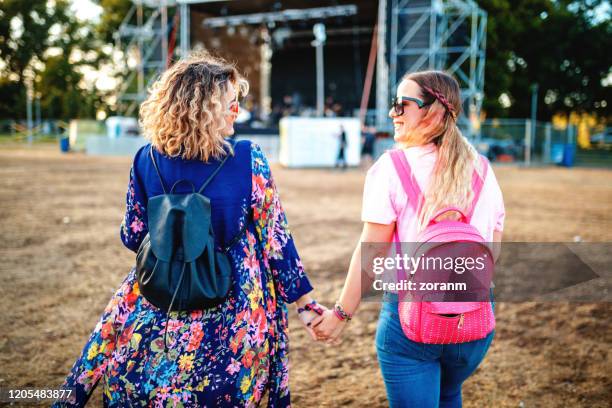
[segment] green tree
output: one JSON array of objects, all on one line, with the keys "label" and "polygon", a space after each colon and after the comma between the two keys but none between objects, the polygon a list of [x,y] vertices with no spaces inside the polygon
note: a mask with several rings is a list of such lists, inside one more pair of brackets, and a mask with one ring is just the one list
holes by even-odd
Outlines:
[{"label": "green tree", "polygon": [[60,53],[44,57],[44,68],[38,73],[35,87],[41,98],[41,108],[46,117],[66,120],[74,118],[95,118],[96,108],[100,106],[100,97],[92,83],[87,87],[83,80],[83,74],[79,71],[83,67],[89,66],[95,68],[101,59],[100,51],[102,44],[96,37],[92,26],[79,21],[74,14],[67,9],[57,15],[58,33],[49,45]]},{"label": "green tree", "polygon": [[15,74],[19,83],[24,84],[24,73],[34,58],[41,60],[49,45],[49,31],[64,10],[64,2],[58,1],[56,10],[47,6],[47,0],[32,0],[28,1],[14,0],[5,0],[0,3],[0,57],[5,65],[4,71]]},{"label": "green tree", "polygon": [[102,7],[103,11],[101,15],[100,20],[96,27],[96,33],[103,42],[110,44],[114,44],[114,35],[118,30],[122,22],[130,10],[134,3],[130,0],[94,0]]},{"label": "green tree", "polygon": [[3,98],[0,102],[0,118],[25,118],[26,94],[25,84],[26,78],[26,70],[31,64],[33,60],[41,61],[49,43],[49,31],[55,21],[56,15],[55,10],[48,8],[46,0],[21,1],[17,0],[5,0],[0,2],[0,58],[2,62],[0,69],[1,78],[0,83],[0,94]]},{"label": "green tree", "polygon": [[75,118],[91,118],[95,116],[97,102],[96,98],[92,99],[87,95],[94,95],[84,91],[81,86],[83,75],[74,69],[73,65],[62,55],[46,58],[44,70],[39,74],[36,89],[45,90],[41,92],[41,108],[46,117],[57,119],[67,120]]},{"label": "green tree", "polygon": [[[593,112],[604,117],[609,117],[612,100],[611,87],[601,84],[611,73],[612,28],[609,15],[596,20],[595,10],[604,2],[589,0],[578,1],[558,0],[483,0],[478,3],[488,12],[487,56],[485,78],[485,100],[483,105],[489,117],[499,116],[526,117],[530,114],[531,99],[530,86],[535,83],[539,84],[538,119],[548,119],[557,112]],[[508,109],[502,106],[499,99],[502,94],[508,95],[512,103]]]},{"label": "green tree", "polygon": [[24,118],[26,107],[25,103],[26,93],[25,87],[16,80],[12,80],[7,77],[0,77],[0,119],[9,119]]},{"label": "green tree", "polygon": [[34,91],[41,97],[42,117],[69,119],[75,117],[95,117],[95,107],[100,105],[95,88],[85,89],[79,69],[87,65],[95,67],[100,59],[98,50],[102,43],[95,38],[93,28],[78,20],[71,11],[69,0],[56,0],[52,8],[46,0],[21,1],[17,0],[0,1],[0,51],[2,75],[0,82],[0,118],[25,118],[26,82],[26,75],[30,70],[34,75]]}]

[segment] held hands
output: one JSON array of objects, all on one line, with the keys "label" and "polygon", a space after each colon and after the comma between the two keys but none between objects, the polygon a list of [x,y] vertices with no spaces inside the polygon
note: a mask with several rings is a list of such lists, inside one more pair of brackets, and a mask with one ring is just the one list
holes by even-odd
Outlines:
[{"label": "held hands", "polygon": [[317,335],[313,329],[314,325],[322,321],[322,316],[327,309],[325,306],[319,304],[315,301],[311,299],[308,303],[304,302],[297,302],[297,312],[301,322],[305,329],[309,334],[313,340],[317,341],[322,340]]},{"label": "held hands", "polygon": [[319,340],[324,341],[328,344],[337,345],[341,343],[340,335],[346,326],[347,320],[340,320],[335,311],[327,309],[323,314],[321,319],[314,327],[314,332]]},{"label": "held hands", "polygon": [[297,308],[298,316],[305,329],[314,340],[323,342],[333,345],[337,345],[341,343],[340,335],[346,324],[350,319],[350,315],[346,314],[340,305],[335,305],[334,310],[330,310],[310,298],[306,299],[300,299],[297,303]]}]

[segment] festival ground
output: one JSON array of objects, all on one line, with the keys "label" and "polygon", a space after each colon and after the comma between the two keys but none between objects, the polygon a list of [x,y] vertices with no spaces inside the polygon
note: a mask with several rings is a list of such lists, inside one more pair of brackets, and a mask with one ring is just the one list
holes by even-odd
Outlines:
[{"label": "festival ground", "polygon": [[[123,247],[119,239],[119,224],[123,215],[130,158],[94,158],[80,154],[60,155],[55,146],[27,148],[4,146],[0,152],[1,253],[0,328],[0,387],[53,387],[61,383],[91,332],[104,306],[134,262],[134,254]],[[612,397],[610,345],[612,341],[610,303],[529,303],[498,303],[496,337],[483,364],[464,386],[464,406],[468,408],[485,407],[609,407]],[[504,241],[569,242],[577,236],[586,241],[612,241],[612,170],[545,168],[526,169],[514,167],[494,167],[505,197],[507,216]],[[330,305],[339,294],[351,254],[361,231],[360,214],[364,171],[290,170],[274,166],[273,170],[298,248],[316,290],[316,299]],[[364,303],[347,330],[343,344],[336,349],[313,343],[300,327],[293,307],[290,313],[291,383],[294,407],[328,407],[349,406],[373,408],[386,406],[384,387],[376,359],[374,341],[379,303]],[[96,390],[90,406],[101,406],[101,390]]]}]

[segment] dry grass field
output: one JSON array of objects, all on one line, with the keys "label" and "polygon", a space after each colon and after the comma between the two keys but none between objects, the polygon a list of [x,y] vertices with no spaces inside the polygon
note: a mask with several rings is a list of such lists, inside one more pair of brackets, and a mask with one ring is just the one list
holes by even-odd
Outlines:
[{"label": "dry grass field", "polygon": [[[60,155],[55,146],[30,148],[3,146],[0,151],[0,329],[0,387],[51,387],[61,384],[111,295],[131,268],[135,255],[123,247],[119,238],[119,226],[124,210],[130,158],[91,157],[79,154]],[[497,307],[497,334],[483,364],[464,386],[464,407],[610,407],[612,403],[611,319],[612,303],[501,303]],[[578,236],[587,241],[612,241],[612,170],[494,167],[505,197],[507,218],[504,241],[567,242]],[[343,282],[350,255],[361,231],[360,214],[364,171],[355,169],[343,173],[326,170],[288,170],[275,166],[273,170],[297,245],[315,289],[315,297],[324,304],[334,303]],[[291,382],[294,407],[386,407],[385,391],[375,355],[374,340],[379,303],[364,303],[346,332],[340,349],[312,343],[299,326],[295,312],[291,307]],[[89,405],[101,406],[100,386]]]}]

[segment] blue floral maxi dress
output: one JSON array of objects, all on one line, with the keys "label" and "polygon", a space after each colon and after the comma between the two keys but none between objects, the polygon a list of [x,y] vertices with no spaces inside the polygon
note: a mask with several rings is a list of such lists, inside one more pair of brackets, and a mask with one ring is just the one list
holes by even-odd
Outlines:
[{"label": "blue floral maxi dress", "polygon": [[[248,142],[237,142],[234,154],[203,193],[211,199],[213,228],[220,245],[231,241],[244,224],[248,223],[245,233],[230,251],[234,284],[226,301],[215,308],[188,312],[173,312],[166,323],[166,312],[155,307],[140,295],[135,270],[132,269],[110,301],[62,387],[75,388],[70,403],[55,405],[84,406],[100,379],[104,383],[103,395],[105,406],[122,407],[132,406],[177,407],[258,406],[267,390],[269,407],[290,407],[289,378],[287,305],[312,290],[296,251],[267,161],[259,147]],[[147,233],[146,198],[162,193],[161,183],[153,169],[147,144],[136,154],[130,174],[126,213],[121,229],[122,242],[135,252]],[[153,150],[165,185],[170,186],[179,179],[187,178],[198,188],[218,165],[218,161],[211,163],[167,157]],[[168,331],[169,354],[164,353],[164,335]],[[182,183],[185,193],[192,188]]]}]

